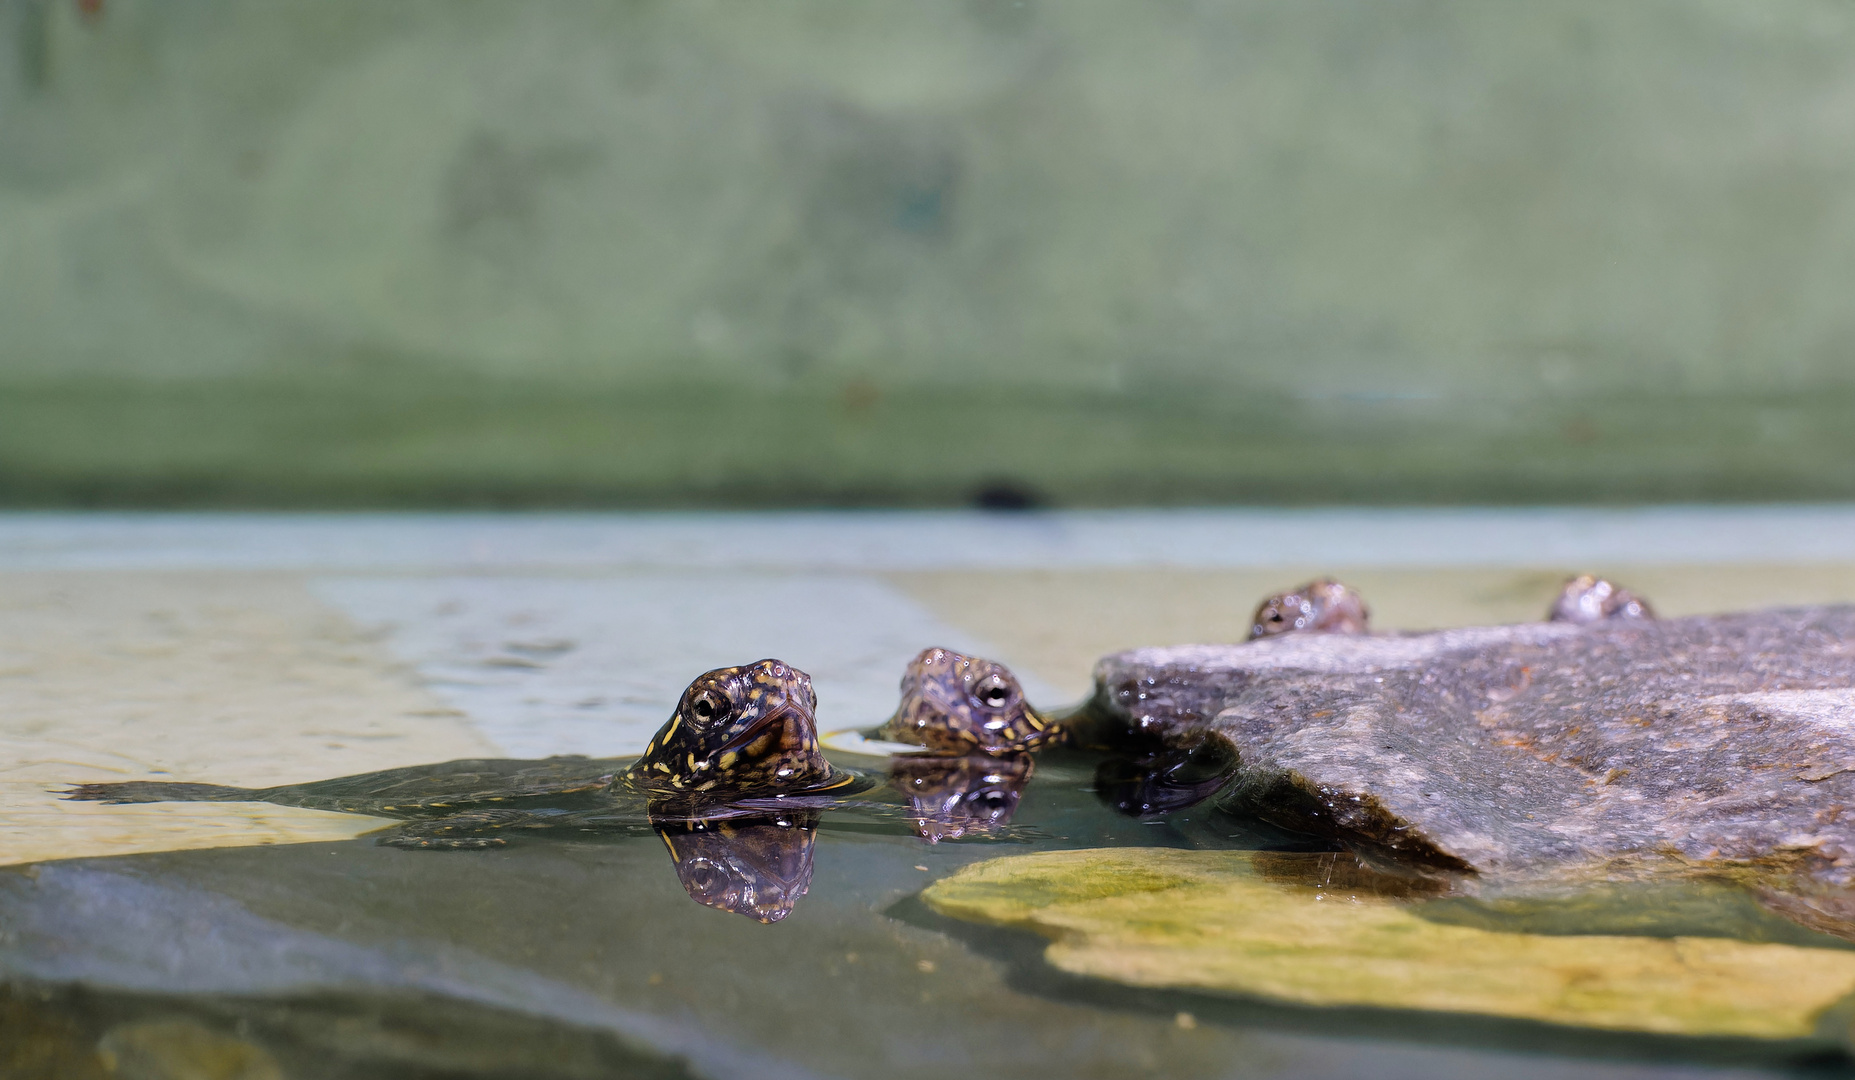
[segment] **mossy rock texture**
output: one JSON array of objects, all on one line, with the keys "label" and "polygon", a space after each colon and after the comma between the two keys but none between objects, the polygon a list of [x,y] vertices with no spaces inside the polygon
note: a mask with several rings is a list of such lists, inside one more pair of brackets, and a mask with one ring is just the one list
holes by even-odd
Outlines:
[{"label": "mossy rock texture", "polygon": [[1855,951],[1740,941],[1722,937],[1519,933],[1443,923],[1422,918],[1408,891],[1323,872],[1332,855],[1119,848],[1039,853],[978,862],[927,888],[923,899],[935,912],[957,919],[1030,930],[1053,940],[1044,957],[1060,970],[1135,986],[1241,996],[1306,1006],[1369,1007],[1464,1013],[1608,1030],[1679,1035],[1789,1039],[1824,1034],[1832,1008],[1855,991]]}]

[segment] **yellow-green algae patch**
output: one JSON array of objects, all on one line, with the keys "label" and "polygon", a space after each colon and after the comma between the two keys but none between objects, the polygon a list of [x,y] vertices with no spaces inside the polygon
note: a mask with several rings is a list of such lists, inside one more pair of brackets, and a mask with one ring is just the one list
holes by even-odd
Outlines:
[{"label": "yellow-green algae patch", "polygon": [[1855,952],[1694,936],[1552,935],[1498,931],[1429,921],[1382,893],[1357,888],[1284,884],[1277,854],[1125,848],[1038,853],[976,863],[930,886],[923,898],[936,912],[959,919],[1028,929],[1053,939],[1044,956],[1061,970],[1138,986],[1250,996],[1310,1006],[1360,1006],[1459,1012],[1597,1028],[1670,1034],[1788,1038],[1811,1036],[1823,1012],[1855,990]]}]

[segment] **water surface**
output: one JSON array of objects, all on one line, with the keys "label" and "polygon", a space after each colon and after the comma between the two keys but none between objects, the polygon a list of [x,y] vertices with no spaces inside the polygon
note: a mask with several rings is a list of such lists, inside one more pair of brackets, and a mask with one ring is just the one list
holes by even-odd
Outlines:
[{"label": "water surface", "polygon": [[[1041,938],[940,918],[918,899],[923,887],[975,861],[1034,851],[1111,846],[1316,851],[1328,846],[1223,815],[1205,804],[1142,818],[1114,809],[1097,788],[1097,757],[1066,751],[1045,755],[1005,838],[924,843],[903,820],[827,812],[819,822],[810,888],[784,919],[768,924],[691,901],[660,839],[643,829],[518,837],[505,848],[458,852],[406,851],[359,840],[81,859],[0,870],[0,960],[16,979],[4,1007],[12,1075],[33,1075],[28,1061],[230,1062],[249,1071],[214,1075],[458,1075],[945,1076],[949,1075],[1200,1076],[1674,1075],[1721,1069],[1764,1075],[1849,1071],[1829,1044],[1628,1035],[1513,1021],[1396,1010],[1307,1008],[1201,994],[1133,989],[1062,974],[1041,960]],[[1597,904],[1434,901],[1440,919],[1544,933],[1706,933],[1831,945],[1744,902],[1651,905],[1612,896]]]}]

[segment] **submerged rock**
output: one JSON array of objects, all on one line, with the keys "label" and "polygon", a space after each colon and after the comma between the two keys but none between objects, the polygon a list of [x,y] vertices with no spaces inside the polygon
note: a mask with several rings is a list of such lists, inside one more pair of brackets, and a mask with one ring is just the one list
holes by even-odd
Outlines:
[{"label": "submerged rock", "polygon": [[929,887],[922,897],[938,914],[1030,930],[1053,939],[1044,957],[1061,970],[1138,986],[1240,995],[1304,1005],[1437,1010],[1622,1031],[1763,1038],[1837,1037],[1839,1005],[1855,988],[1855,951],[1745,942],[1723,937],[1516,933],[1425,918],[1407,879],[1376,877],[1353,862],[1319,854],[1119,848],[1039,853],[973,864]]},{"label": "submerged rock", "polygon": [[1794,917],[1849,936],[1855,924],[1855,901],[1842,891],[1855,877],[1855,816],[1843,817],[1855,796],[1855,607],[1825,607],[1706,617],[1480,627],[1401,636],[1285,635],[1240,645],[1144,649],[1108,657],[1097,665],[1097,709],[1111,720],[1170,744],[1187,744],[1215,732],[1235,748],[1239,765],[1220,803],[1285,826],[1362,842],[1420,864],[1486,875],[1669,869],[1737,873],[1779,888]]}]

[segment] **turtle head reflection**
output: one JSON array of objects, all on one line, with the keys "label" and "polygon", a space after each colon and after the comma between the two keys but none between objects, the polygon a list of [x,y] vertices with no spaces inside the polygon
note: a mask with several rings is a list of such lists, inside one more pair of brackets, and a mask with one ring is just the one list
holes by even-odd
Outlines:
[{"label": "turtle head reflection", "polygon": [[1095,787],[1102,800],[1121,813],[1136,817],[1154,816],[1184,809],[1213,796],[1234,775],[1238,762],[1234,750],[1220,738],[1208,738],[1192,746],[1167,748],[1135,758],[1114,758],[1102,762],[1096,770]]},{"label": "turtle head reflection", "polygon": [[1030,755],[1021,754],[960,756],[914,755],[893,758],[890,773],[893,785],[908,798],[917,834],[931,843],[973,835],[986,835],[1010,823],[1034,768]]},{"label": "turtle head reflection", "polygon": [[653,825],[672,856],[679,880],[691,898],[701,904],[743,915],[768,924],[788,916],[811,882],[818,810],[727,816],[657,820]]}]

